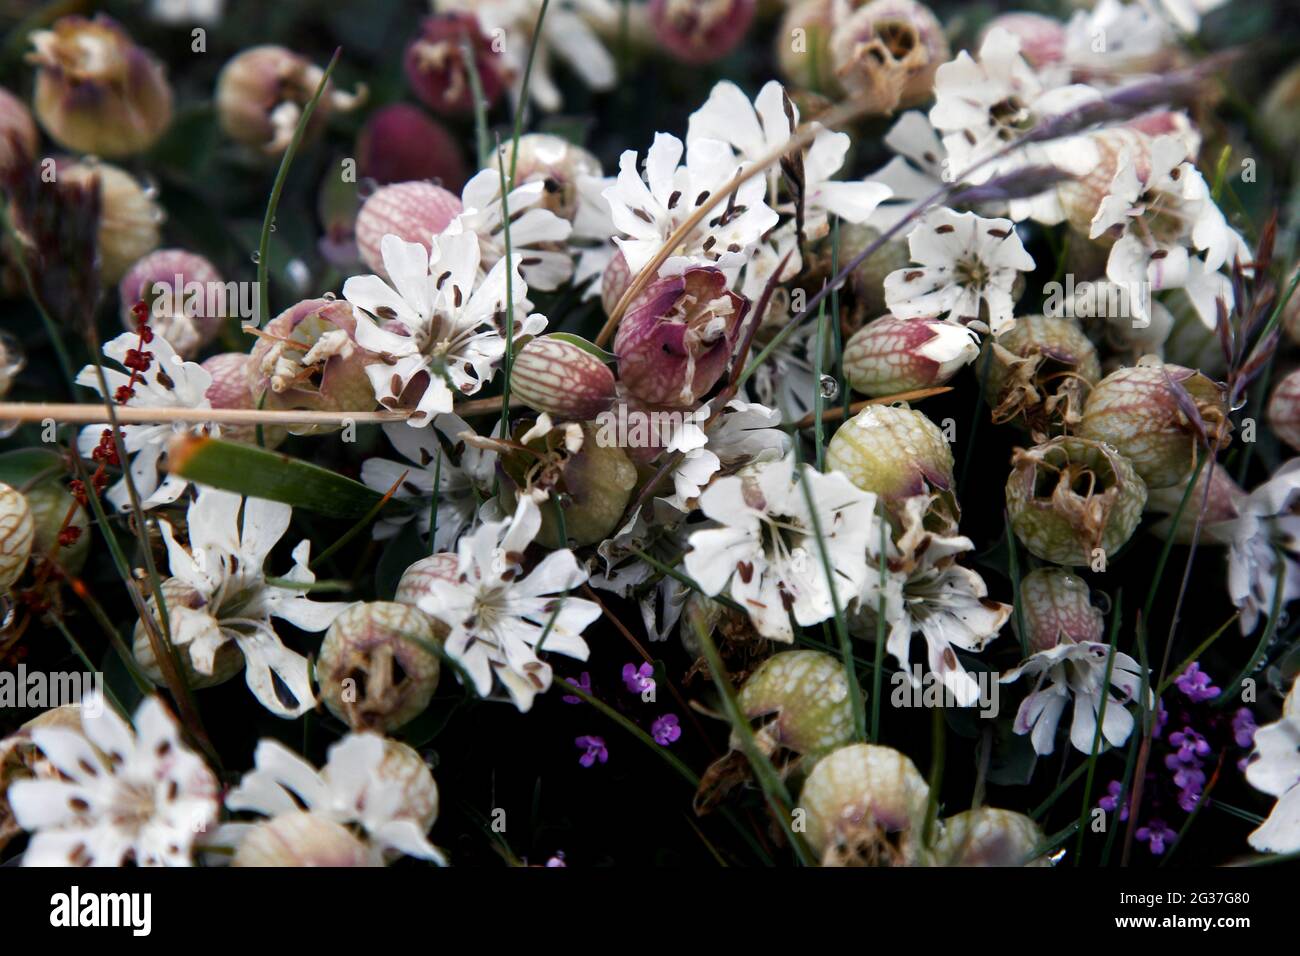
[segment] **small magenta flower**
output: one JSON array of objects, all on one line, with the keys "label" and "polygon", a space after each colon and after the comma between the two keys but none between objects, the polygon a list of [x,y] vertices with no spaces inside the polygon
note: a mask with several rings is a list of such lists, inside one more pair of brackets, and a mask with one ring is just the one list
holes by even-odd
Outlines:
[{"label": "small magenta flower", "polygon": [[1123,788],[1121,781],[1113,780],[1108,785],[1108,794],[1098,801],[1098,806],[1107,812],[1112,813],[1119,807],[1119,820],[1122,822],[1128,820],[1129,812],[1127,801],[1122,802]]},{"label": "small magenta flower", "polygon": [[1221,693],[1220,689],[1212,685],[1210,675],[1200,670],[1199,662],[1193,662],[1188,667],[1175,681],[1176,686],[1194,703],[1199,703],[1216,697]]},{"label": "small magenta flower", "polygon": [[653,676],[654,670],[652,665],[648,663],[641,664],[639,668],[633,663],[624,664],[622,678],[629,692],[640,695],[648,691],[652,693],[656,685]]},{"label": "small magenta flower", "polygon": [[[583,671],[578,681],[571,678],[565,678],[565,682],[589,694],[591,693],[591,681],[589,672]],[[562,701],[569,704],[578,704],[583,703],[583,699],[577,695],[567,694],[562,697]]]},{"label": "small magenta flower", "polygon": [[586,735],[575,738],[575,745],[584,751],[578,762],[584,767],[590,767],[598,762],[602,764],[608,761],[608,752],[602,737],[590,735]]},{"label": "small magenta flower", "polygon": [[1149,844],[1150,853],[1157,856],[1162,855],[1167,847],[1177,835],[1176,831],[1169,828],[1163,820],[1154,817],[1148,825],[1138,828],[1135,835],[1138,840]]},{"label": "small magenta flower", "polygon": [[669,713],[660,717],[653,722],[651,729],[651,734],[654,740],[662,746],[667,746],[679,739],[681,735],[681,729],[676,714]]}]

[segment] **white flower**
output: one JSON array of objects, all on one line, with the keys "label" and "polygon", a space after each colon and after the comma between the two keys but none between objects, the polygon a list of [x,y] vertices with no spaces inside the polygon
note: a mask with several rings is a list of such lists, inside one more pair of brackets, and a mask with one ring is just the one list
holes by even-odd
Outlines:
[{"label": "white flower", "polygon": [[1013,288],[1018,271],[1032,271],[1035,263],[1026,251],[1012,223],[1006,219],[985,219],[971,212],[960,213],[941,207],[926,213],[907,237],[912,260],[920,265],[891,272],[883,282],[887,306],[896,317],[907,319],[940,315],[963,324],[985,321],[981,306],[987,313],[987,324],[995,336],[1013,323]]},{"label": "white flower", "polygon": [[[376,540],[390,539],[414,516],[421,534],[427,536],[433,522],[433,488],[438,488],[436,533],[432,542],[433,552],[451,550],[463,530],[473,521],[477,504],[474,483],[468,474],[449,457],[437,432],[442,434],[453,448],[462,443],[461,434],[472,429],[454,413],[435,416],[433,429],[413,430],[400,423],[384,423],[383,430],[395,449],[412,464],[407,464],[382,458],[371,458],[362,463],[361,479],[369,487],[386,495],[396,484],[395,498],[410,502],[412,511],[378,519],[373,530]],[[465,444],[461,455],[489,454]]]},{"label": "white flower", "polygon": [[[424,762],[411,749],[373,733],[351,733],[330,747],[325,765],[318,773],[309,763],[277,741],[263,738],[255,750],[255,767],[225,799],[228,809],[253,811],[271,817],[303,810],[344,826],[359,825],[376,847],[393,855],[403,854],[445,865],[447,861],[440,850],[428,842],[426,834],[437,816],[438,795],[435,781]],[[248,825],[225,826],[223,836],[242,837]]]},{"label": "white flower", "polygon": [[703,406],[690,416],[686,425],[674,432],[666,447],[667,453],[684,452],[683,460],[673,471],[674,494],[661,500],[684,512],[712,477],[724,467],[782,458],[790,450],[790,435],[780,428],[780,413],[760,404],[731,399],[715,423],[708,425],[709,405]]},{"label": "white flower", "polygon": [[1145,6],[1151,7],[1168,19],[1183,33],[1193,34],[1198,31],[1202,14],[1207,13],[1223,5],[1227,0],[1138,0]]},{"label": "white flower", "polygon": [[1118,80],[1126,80],[1136,73],[1147,73],[1164,51],[1172,46],[1174,38],[1167,21],[1139,3],[1123,3],[1118,0],[1100,0],[1091,10],[1076,10],[1066,25],[1062,66],[1086,77],[1090,84],[1099,87],[1116,86]]},{"label": "white flower", "polygon": [[1300,850],[1300,679],[1296,679],[1286,699],[1281,719],[1258,729],[1254,737],[1255,749],[1245,770],[1246,779],[1255,788],[1278,798],[1274,808],[1262,825],[1249,835],[1248,842],[1257,850],[1275,853],[1294,853]]},{"label": "white flower", "polygon": [[884,137],[885,144],[897,155],[883,167],[870,175],[871,180],[884,185],[891,190],[891,195],[868,217],[867,224],[883,233],[912,213],[921,202],[943,187],[951,176],[946,149],[924,113],[914,110],[902,114]]},{"label": "white flower", "polygon": [[522,573],[523,553],[541,528],[541,512],[529,496],[521,496],[512,519],[484,523],[459,540],[457,580],[430,579],[429,594],[420,600],[419,608],[449,626],[445,651],[468,675],[480,697],[490,694],[495,673],[520,711],[530,710],[535,694],[549,688],[552,678],[551,667],[537,656],[539,646],[584,661],[590,652],[580,633],[601,614],[598,604],[564,594],[583,583],[587,576],[569,549],[550,552],[526,577]]},{"label": "white flower", "polygon": [[[507,280],[505,260],[498,261],[480,282],[481,245],[475,233],[449,232],[432,238],[432,250],[387,234],[380,243],[385,266],[393,285],[374,275],[349,278],[344,285],[344,296],[353,306],[357,321],[355,334],[358,344],[385,359],[366,368],[380,405],[396,408],[408,386],[425,387],[407,424],[417,427],[427,425],[433,415],[452,411],[453,391],[466,395],[476,393],[493,375],[506,350],[502,324],[506,319]],[[515,255],[511,292],[518,335],[535,334],[545,327],[545,318],[528,314],[527,285],[517,271],[521,257]]]},{"label": "white flower", "polygon": [[[860,593],[867,571],[866,554],[879,538],[874,495],[858,489],[840,473],[823,474],[806,465],[801,468],[806,490],[790,457],[745,467],[736,475],[714,481],[699,497],[700,510],[719,525],[692,533],[684,567],[708,596],[725,592],[746,610],[761,637],[789,643],[795,639],[789,616],[805,627],[833,617],[836,597],[842,610]],[[818,543],[813,508],[822,538]],[[827,562],[832,570],[830,580],[825,572]]]},{"label": "white flower", "polygon": [[[588,21],[611,26],[618,23],[618,10],[607,0],[552,0],[547,7],[529,81],[529,96],[540,109],[550,112],[562,107],[562,98],[551,74],[552,59],[557,55],[594,90],[609,90],[616,84],[615,63]],[[442,10],[464,10],[476,15],[485,35],[495,40],[500,37],[500,47],[507,70],[513,79],[513,94],[517,102],[520,95],[529,51],[542,6],[542,0],[449,0],[439,5]]]},{"label": "white flower", "polygon": [[276,617],[310,633],[325,630],[347,604],[310,601],[308,591],[316,576],[308,568],[310,541],[302,540],[293,551],[294,568],[282,576],[287,585],[270,584],[263,569],[266,557],[288,528],[292,511],[289,505],[203,487],[187,512],[189,548],[179,543],[169,522],[161,520],[161,530],[167,549],[171,575],[198,592],[204,602],[201,610],[169,605],[172,643],[188,651],[193,666],[199,673],[212,675],[217,651],[232,640],[243,655],[246,684],[264,707],[281,717],[297,717],[315,705],[306,659],[283,645],[270,621]]},{"label": "white flower", "polygon": [[[1034,751],[1043,756],[1054,751],[1056,731],[1066,704],[1072,697],[1074,705],[1069,737],[1074,748],[1085,754],[1092,754],[1099,713],[1105,693],[1106,701],[1102,733],[1105,742],[1117,747],[1127,741],[1135,722],[1126,705],[1140,697],[1143,667],[1129,655],[1116,651],[1111,665],[1110,686],[1118,692],[1118,697],[1109,693],[1105,678],[1111,652],[1109,646],[1100,642],[1074,642],[1067,639],[1052,648],[1036,653],[1020,665],[1002,675],[1000,682],[1011,682],[1023,675],[1038,676],[1033,689],[1020,706],[1013,727],[1017,734],[1030,734]],[[1155,697],[1148,691],[1152,704]]]},{"label": "white flower", "polygon": [[1300,502],[1300,457],[1283,464],[1270,479],[1255,489],[1238,504],[1239,517],[1228,523],[1226,530],[1230,536],[1228,590],[1232,602],[1241,611],[1240,624],[1243,634],[1250,634],[1256,629],[1261,613],[1269,614],[1276,600],[1279,573],[1282,587],[1279,609],[1283,609],[1300,596],[1300,514],[1295,513]]},{"label": "white flower", "polygon": [[[622,251],[633,274],[639,272],[663,246],[671,234],[717,191],[725,187],[742,166],[727,143],[710,139],[697,139],[686,153],[686,165],[681,165],[684,144],[672,135],[658,132],[646,156],[644,180],[637,167],[637,152],[630,150],[623,152],[615,184],[604,191],[614,224],[623,234],[614,240]],[[688,265],[716,265],[725,269],[737,269],[745,262],[745,253],[778,222],[778,214],[765,203],[766,182],[757,175],[736,188],[735,193],[715,206],[664,263],[660,274],[679,272]]]},{"label": "white flower", "polygon": [[[987,598],[987,587],[979,574],[955,563],[957,555],[973,550],[974,544],[964,536],[939,534],[925,530],[924,519],[934,497],[920,494],[905,501],[902,511],[903,529],[897,543],[886,541],[886,577],[883,583],[884,615],[889,629],[886,648],[914,684],[917,679],[909,663],[912,635],[919,632],[926,641],[929,667],[960,706],[972,706],[981,698],[978,683],[965,671],[953,648],[977,653],[998,634],[1011,612],[1011,607]],[[869,567],[860,596],[859,611],[869,621],[879,612],[882,583],[877,567]]]},{"label": "white flower", "polygon": [[[571,223],[547,209],[536,206],[545,196],[545,183],[539,180],[518,186],[509,193],[506,204],[510,215],[509,239],[512,254],[520,257],[520,271],[529,286],[544,290],[554,290],[568,280],[573,271],[572,259],[562,246],[572,230]],[[456,220],[464,231],[473,232],[479,237],[481,253],[480,268],[486,271],[505,257],[506,250],[500,169],[493,166],[480,171],[467,182],[462,193],[463,212],[443,232],[457,232]]]},{"label": "white flower", "polygon": [[573,281],[576,286],[593,279],[583,291],[583,298],[595,297],[601,290],[600,278],[616,250],[612,238],[616,233],[608,201],[602,193],[615,184],[615,178],[580,174],[576,178],[577,200],[569,243],[577,258],[573,273]]},{"label": "white flower", "polygon": [[1020,54],[1020,39],[1002,28],[991,30],[983,41],[977,59],[964,50],[955,59],[937,68],[935,86],[935,104],[928,115],[932,124],[941,134],[952,165],[952,179],[979,183],[1030,161],[1034,151],[1019,150],[995,162],[991,158],[1047,117],[1052,117],[1101,97],[1094,88],[1081,84],[1045,89],[1042,81]]},{"label": "white flower", "polygon": [[[123,404],[127,407],[152,409],[177,408],[190,410],[211,408],[205,394],[212,381],[211,375],[197,363],[184,361],[166,340],[155,333],[149,343],[143,345],[138,332],[124,332],[103,346],[104,355],[125,367],[129,352],[137,349],[152,354],[148,369],[138,374],[130,396]],[[171,474],[159,480],[158,467],[173,437],[188,430],[220,435],[217,426],[167,422],[154,424],[125,424],[120,427],[123,446],[130,461],[130,472],[144,509],[175,501],[188,485],[187,480]],[[100,441],[107,424],[94,424],[83,429],[78,438],[78,453],[87,458]],[[109,391],[108,398],[114,400],[118,390],[130,384],[130,369],[125,372],[105,367],[104,374]],[[130,506],[126,481],[122,478],[108,489],[105,496],[119,510]],[[100,393],[98,373],[93,365],[87,365],[77,376],[76,383]]]},{"label": "white flower", "polygon": [[23,858],[23,866],[119,866],[129,861],[142,866],[189,866],[194,839],[218,818],[218,782],[201,758],[185,747],[174,720],[157,698],[150,697],[141,704],[134,716],[134,729],[98,697],[83,701],[80,733],[65,727],[35,727],[30,732],[32,741],[62,776],[57,779],[20,779],[11,784],[7,796],[19,826],[34,833]]}]

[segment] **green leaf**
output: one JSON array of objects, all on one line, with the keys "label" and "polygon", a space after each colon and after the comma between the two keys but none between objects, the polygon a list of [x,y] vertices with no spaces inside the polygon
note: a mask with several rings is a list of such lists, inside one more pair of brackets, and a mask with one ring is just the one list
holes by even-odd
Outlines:
[{"label": "green leaf", "polygon": [[552,332],[542,337],[559,340],[577,347],[599,359],[603,364],[611,364],[617,361],[617,356],[613,353],[605,350],[584,338],[575,334],[564,332]]},{"label": "green leaf", "polygon": [[[170,472],[192,481],[252,497],[277,501],[330,517],[359,518],[370,512],[383,499],[381,494],[354,480],[284,454],[216,439],[187,436],[172,446],[168,456]],[[406,508],[404,503],[391,499],[384,510]]]}]

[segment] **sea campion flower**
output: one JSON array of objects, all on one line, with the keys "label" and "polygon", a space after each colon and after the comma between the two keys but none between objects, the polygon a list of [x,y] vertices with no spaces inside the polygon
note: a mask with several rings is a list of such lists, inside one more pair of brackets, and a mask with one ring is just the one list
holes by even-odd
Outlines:
[{"label": "sea campion flower", "polygon": [[1300,680],[1296,680],[1285,700],[1281,717],[1278,721],[1259,728],[1254,735],[1255,749],[1245,770],[1246,779],[1253,787],[1277,798],[1277,802],[1265,822],[1249,836],[1250,845],[1259,850],[1276,853],[1293,853],[1300,850]]},{"label": "sea campion flower", "polygon": [[132,727],[100,698],[83,700],[79,732],[68,727],[44,726],[30,730],[31,741],[58,772],[58,776],[16,780],[7,793],[18,826],[33,833],[23,859],[23,866],[119,866],[129,861],[141,866],[189,866],[194,840],[218,819],[219,783],[204,761],[185,746],[175,721],[157,697],[147,698],[136,711]]},{"label": "sea campion flower", "polygon": [[514,315],[506,315],[507,284],[505,260],[500,260],[480,279],[481,248],[479,238],[473,233],[449,231],[433,239],[433,250],[386,235],[381,245],[386,270],[393,285],[374,275],[348,278],[343,291],[357,315],[356,336],[359,345],[385,358],[366,369],[380,404],[392,409],[408,401],[416,406],[406,423],[417,428],[428,424],[434,415],[452,411],[453,394],[474,394],[493,376],[505,350],[502,321],[516,322],[516,337],[539,333],[545,326],[545,317],[528,313],[527,286],[518,272],[521,256],[515,256],[512,265],[516,272],[511,287]]},{"label": "sea campion flower", "polygon": [[[475,174],[466,184],[461,196],[463,211],[458,217],[462,230],[478,235],[481,253],[480,268],[486,271],[505,258],[505,208],[510,212],[509,235],[512,254],[520,256],[519,269],[529,287],[548,291],[556,289],[570,278],[574,264],[564,245],[573,228],[570,223],[542,205],[547,195],[546,183],[540,180],[519,184],[507,194],[505,204],[501,198],[501,171],[494,165]],[[458,231],[453,223],[445,231]]]},{"label": "sea campion flower", "polygon": [[535,695],[548,689],[552,679],[551,667],[537,656],[541,647],[584,661],[590,651],[580,635],[601,613],[600,606],[588,600],[565,596],[588,578],[569,549],[552,551],[527,574],[523,573],[524,551],[541,530],[541,511],[530,496],[521,496],[513,516],[502,521],[485,521],[459,541],[459,560],[454,580],[430,578],[427,593],[417,602],[421,610],[447,625],[446,653],[463,668],[480,697],[491,693],[494,674],[520,711],[529,711]]},{"label": "sea campion flower", "polygon": [[[159,520],[174,585],[187,592],[189,600],[167,602],[171,637],[197,673],[212,676],[224,646],[232,643],[242,655],[246,681],[254,696],[271,712],[286,718],[298,717],[316,704],[306,658],[284,646],[271,624],[275,617],[308,632],[324,631],[347,603],[310,601],[308,588],[316,579],[308,567],[310,542],[304,539],[293,550],[294,567],[282,576],[289,586],[270,583],[262,566],[271,550],[288,529],[292,513],[289,505],[204,487],[187,510],[188,547],[179,542],[170,521]],[[135,647],[137,659],[144,655],[150,644],[137,632]]]},{"label": "sea campion flower", "polygon": [[972,212],[960,213],[941,207],[926,214],[907,237],[912,260],[920,265],[899,270],[885,278],[885,298],[890,311],[898,318],[907,319],[940,315],[963,324],[978,322],[996,334],[1009,327],[1013,320],[1014,290],[1017,272],[1034,270],[1034,261],[1026,252],[1013,224],[1008,219],[985,219]]},{"label": "sea campion flower", "polygon": [[[1242,634],[1250,634],[1257,628],[1261,613],[1269,615],[1275,602],[1283,609],[1300,595],[1300,562],[1297,551],[1300,517],[1296,513],[1300,498],[1300,459],[1292,459],[1280,467],[1270,479],[1252,491],[1239,505],[1239,517],[1227,525],[1230,536],[1227,586],[1232,603],[1241,611]],[[1282,594],[1276,594],[1280,575]],[[1284,563],[1279,575],[1278,561]]]},{"label": "sea campion flower", "polygon": [[885,166],[871,174],[869,179],[890,189],[891,193],[867,219],[867,224],[881,232],[888,230],[914,211],[919,204],[954,178],[947,159],[947,151],[938,134],[922,111],[912,110],[901,115],[884,137],[884,142],[896,155]]},{"label": "sea campion flower", "polygon": [[836,599],[843,610],[860,591],[867,573],[866,557],[880,541],[875,495],[855,488],[841,473],[821,474],[805,464],[798,473],[790,457],[745,467],[738,474],[714,481],[699,498],[699,509],[719,526],[691,533],[690,550],[683,558],[686,570],[710,597],[725,591],[746,610],[760,636],[790,644],[794,638],[789,616],[804,626],[824,621],[835,613]]},{"label": "sea campion flower", "polygon": [[[125,407],[152,409],[176,408],[190,410],[210,408],[206,394],[213,377],[197,363],[184,361],[166,340],[145,328],[121,334],[103,346],[104,355],[121,365],[126,371],[104,368],[104,376],[111,394],[104,396]],[[160,479],[159,466],[173,437],[190,430],[217,436],[221,433],[217,426],[166,422],[149,424],[127,424],[120,426],[122,446],[130,459],[129,469],[144,510],[175,501],[188,486],[187,480],[170,473]],[[88,425],[78,437],[78,452],[88,459],[101,441],[108,424]],[[120,510],[131,506],[125,477],[107,489],[106,498]],[[77,384],[101,392],[98,373],[94,365],[88,365],[77,375]]]}]

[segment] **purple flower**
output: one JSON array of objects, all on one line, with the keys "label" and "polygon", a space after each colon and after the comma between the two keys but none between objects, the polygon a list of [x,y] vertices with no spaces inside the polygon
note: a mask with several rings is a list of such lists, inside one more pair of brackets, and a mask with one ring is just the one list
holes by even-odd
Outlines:
[{"label": "purple flower", "polygon": [[1123,789],[1122,782],[1113,779],[1108,785],[1108,794],[1098,801],[1098,806],[1107,812],[1114,812],[1119,806],[1119,821],[1124,821],[1128,820],[1129,812],[1127,802],[1121,803]]},{"label": "purple flower", "polygon": [[[589,672],[582,672],[580,679],[576,681],[571,678],[565,678],[565,682],[589,694],[591,691],[591,681]],[[562,697],[563,702],[570,704],[578,704],[583,703],[583,699],[575,695],[567,694]]]},{"label": "purple flower", "polygon": [[567,865],[563,851],[557,851],[552,857],[548,859],[545,865],[548,868],[565,868]]},{"label": "purple flower", "polygon": [[651,734],[654,740],[662,746],[667,746],[676,741],[681,735],[681,729],[676,714],[669,713],[660,717],[653,722],[651,729]]},{"label": "purple flower", "polygon": [[1148,825],[1138,828],[1135,835],[1139,841],[1149,843],[1149,850],[1154,855],[1162,855],[1168,846],[1177,835],[1176,831],[1169,828],[1163,820],[1154,817]]},{"label": "purple flower", "polygon": [[1211,748],[1205,738],[1189,726],[1185,726],[1182,731],[1177,731],[1170,735],[1169,743],[1173,746],[1178,748],[1177,758],[1185,763],[1190,763],[1196,758],[1204,757],[1210,753]]},{"label": "purple flower", "polygon": [[1157,739],[1161,737],[1166,724],[1169,718],[1169,714],[1162,699],[1157,701],[1157,705],[1153,730],[1153,737]]},{"label": "purple flower", "polygon": [[1235,741],[1238,747],[1245,748],[1251,748],[1254,744],[1254,738],[1257,725],[1250,709],[1242,707],[1235,712],[1232,722],[1232,729]]},{"label": "purple flower", "polygon": [[640,695],[647,691],[653,693],[655,686],[655,681],[653,677],[654,669],[650,663],[642,663],[639,668],[633,663],[624,664],[622,672],[622,678],[629,692],[635,694]]},{"label": "purple flower", "polygon": [[608,761],[608,752],[602,737],[590,735],[584,735],[575,739],[575,745],[584,751],[578,762],[584,767],[590,767],[599,762],[603,764]]},{"label": "purple flower", "polygon": [[1219,688],[1212,686],[1210,676],[1201,670],[1198,662],[1192,662],[1185,671],[1176,678],[1175,683],[1179,690],[1193,702],[1199,703],[1217,697],[1221,692]]}]

